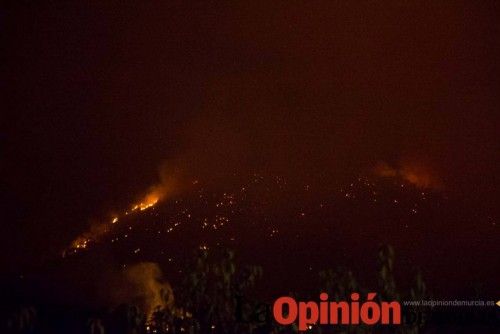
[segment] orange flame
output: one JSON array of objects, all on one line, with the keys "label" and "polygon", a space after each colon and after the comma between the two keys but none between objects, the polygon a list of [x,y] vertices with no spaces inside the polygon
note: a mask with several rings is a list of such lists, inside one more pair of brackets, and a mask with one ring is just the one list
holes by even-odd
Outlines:
[{"label": "orange flame", "polygon": [[129,210],[117,215],[113,216],[109,222],[103,222],[93,225],[89,231],[85,232],[73,240],[68,250],[63,251],[63,256],[65,256],[69,251],[74,253],[80,250],[87,249],[92,242],[98,240],[110,231],[110,226],[119,223],[121,217],[140,211],[144,211],[152,208],[169,194],[170,194],[173,185],[170,179],[170,182],[165,182],[151,188],[150,192],[145,195],[141,200],[131,206]]},{"label": "orange flame", "polygon": [[143,211],[152,207],[157,204],[161,197],[161,192],[157,191],[153,191],[152,193],[148,194],[138,203],[133,205],[131,209],[131,211],[138,211],[136,210]]}]

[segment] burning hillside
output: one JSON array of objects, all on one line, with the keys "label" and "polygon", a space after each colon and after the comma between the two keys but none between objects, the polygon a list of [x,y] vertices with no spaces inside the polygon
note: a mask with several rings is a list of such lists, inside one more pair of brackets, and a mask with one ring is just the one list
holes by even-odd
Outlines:
[{"label": "burning hillside", "polygon": [[[370,264],[372,259],[366,255],[374,252],[381,243],[393,244],[402,254],[401,261],[410,267],[422,265],[422,251],[432,245],[434,251],[439,253],[459,245],[472,216],[440,192],[415,185],[401,177],[371,176],[358,178],[336,189],[320,190],[311,185],[291,183],[282,177],[270,177],[254,174],[247,181],[231,189],[213,190],[198,181],[193,181],[189,190],[163,201],[153,201],[146,205],[137,205],[129,212],[115,218],[97,238],[85,240],[84,247],[74,247],[67,253],[76,256],[99,256],[100,252],[110,253],[124,266],[143,261],[158,262],[170,273],[170,279],[175,280],[175,276],[181,276],[183,266],[195,249],[234,248],[246,262],[261,264],[272,279],[285,276],[292,266],[296,274],[293,281],[281,278],[282,287],[306,283],[311,280],[318,270],[333,263],[340,265],[356,264],[361,268]],[[456,224],[455,234],[445,236],[443,229],[450,224]],[[478,223],[488,223],[485,219],[480,218]]]}]

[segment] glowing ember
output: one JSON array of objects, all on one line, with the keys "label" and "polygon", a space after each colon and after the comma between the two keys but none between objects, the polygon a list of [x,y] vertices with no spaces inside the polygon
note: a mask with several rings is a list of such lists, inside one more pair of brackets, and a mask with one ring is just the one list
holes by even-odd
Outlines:
[{"label": "glowing ember", "polygon": [[136,210],[143,211],[152,207],[158,203],[159,199],[159,197],[154,194],[151,194],[147,196],[144,201],[134,205],[131,210],[134,211],[138,211]]},{"label": "glowing ember", "polygon": [[[168,206],[168,214],[161,207],[158,211],[152,209],[166,197],[159,187],[154,189],[126,211],[111,217],[106,223],[93,226],[91,230],[83,234],[72,243],[69,249],[70,253],[74,253],[94,247],[96,242],[102,242],[119,243],[126,240],[134,239],[136,229],[129,225],[133,221],[144,221],[158,220],[159,225],[150,230],[160,239],[173,234],[187,224],[192,228],[197,226],[208,236],[214,233],[222,236],[226,230],[230,234],[230,241],[234,242],[239,237],[231,230],[234,221],[248,212],[241,208],[249,206],[252,212],[260,215],[254,221],[263,221],[263,227],[266,237],[275,239],[280,238],[284,230],[275,224],[269,224],[273,218],[267,216],[265,208],[274,207],[273,200],[275,195],[272,190],[274,181],[280,191],[291,192],[294,186],[287,186],[286,182],[279,178],[268,181],[256,176],[236,188],[242,191],[232,192],[213,192],[200,185],[193,188],[187,196],[196,198],[195,204],[183,197],[176,197]],[[368,201],[380,207],[398,207],[412,216],[419,215],[424,201],[431,195],[426,191],[419,189],[419,185],[404,178],[401,171],[393,173],[386,173],[394,169],[387,166],[381,166],[378,170],[380,179],[361,177],[334,192],[334,198],[330,200],[321,199],[319,203],[314,203],[313,207],[318,208],[324,212],[341,198],[342,202],[355,204],[360,201]],[[305,203],[298,206],[292,217],[303,225],[315,217],[314,210]],[[382,190],[386,189],[387,183],[394,186],[396,190],[384,196]],[[197,246],[202,250],[208,250],[211,244],[206,240]],[[141,213],[150,209],[144,216],[144,220],[129,216]],[[301,192],[308,193],[311,188],[309,184],[299,187]],[[408,202],[406,194],[414,192],[419,195]],[[142,253],[141,249],[135,245],[130,254]],[[117,233],[109,238],[105,237],[110,233]],[[255,192],[259,192],[259,196],[254,196]],[[118,222],[126,226],[119,227]],[[254,202],[254,197],[259,199]]]},{"label": "glowing ember", "polygon": [[110,226],[118,223],[121,216],[125,216],[137,211],[144,211],[153,207],[163,198],[165,197],[167,187],[163,184],[153,188],[153,190],[149,193],[138,203],[132,205],[130,210],[122,213],[124,214],[113,216],[109,222],[99,224],[92,226],[91,230],[82,234],[73,241],[68,250],[63,251],[63,256],[65,256],[69,250],[74,253],[80,250],[87,249],[90,242],[98,240],[110,231]]}]

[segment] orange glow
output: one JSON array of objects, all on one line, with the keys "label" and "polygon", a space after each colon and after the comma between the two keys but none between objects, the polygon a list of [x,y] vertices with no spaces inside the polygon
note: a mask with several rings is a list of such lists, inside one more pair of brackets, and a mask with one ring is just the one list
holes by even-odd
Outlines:
[{"label": "orange glow", "polygon": [[429,188],[438,189],[442,188],[442,183],[434,171],[425,164],[413,161],[402,161],[399,168],[395,168],[384,162],[378,162],[373,171],[375,175],[388,178],[399,178],[419,188]]},{"label": "orange glow", "polygon": [[160,195],[155,192],[153,192],[147,195],[146,195],[144,199],[140,202],[132,206],[131,211],[138,211],[136,210],[143,211],[152,207],[157,204],[160,199]]},{"label": "orange glow", "polygon": [[88,238],[81,236],[77,238],[72,242],[71,247],[72,248],[76,250],[79,249],[84,249],[87,247],[89,240]]},{"label": "orange glow", "polygon": [[442,187],[442,183],[440,181],[430,169],[423,166],[418,165],[414,164],[410,164],[402,166],[400,173],[402,177],[408,182],[420,188],[431,188],[438,189]]},{"label": "orange glow", "polygon": [[131,206],[129,210],[124,211],[120,214],[113,215],[109,221],[91,225],[91,230],[82,234],[73,240],[68,250],[64,251],[63,255],[69,251],[74,252],[88,248],[90,242],[98,240],[108,233],[110,230],[111,225],[117,224],[123,216],[129,215],[135,212],[144,211],[153,208],[156,204],[162,200],[171,192],[172,186],[171,179],[168,185],[165,182],[151,188],[150,192],[145,195],[141,200]]}]

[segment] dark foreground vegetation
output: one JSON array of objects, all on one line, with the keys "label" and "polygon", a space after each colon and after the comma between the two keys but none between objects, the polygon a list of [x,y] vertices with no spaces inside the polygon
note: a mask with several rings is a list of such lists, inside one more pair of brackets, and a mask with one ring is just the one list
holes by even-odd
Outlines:
[{"label": "dark foreground vegetation", "polygon": [[[3,305],[2,320],[2,333],[53,333],[122,334],[171,333],[288,333],[297,332],[297,326],[279,326],[272,317],[272,300],[261,300],[258,287],[267,283],[261,267],[237,265],[234,252],[226,249],[199,249],[184,271],[182,284],[172,288],[167,283],[158,292],[162,299],[161,304],[148,313],[132,302],[104,310],[25,303],[19,306],[14,303]],[[417,271],[409,291],[400,291],[394,277],[394,251],[389,245],[379,249],[377,281],[368,289],[358,283],[353,272],[348,269],[336,268],[325,269],[318,274],[317,290],[289,292],[298,300],[317,300],[320,292],[327,292],[331,300],[348,300],[350,292],[359,292],[363,298],[370,291],[376,291],[378,300],[419,300],[432,299],[421,276]],[[383,325],[373,326],[314,326],[307,332],[316,333],[451,333],[468,332],[474,328],[474,332],[492,333],[498,322],[495,308],[489,313],[484,310],[467,310],[464,320],[458,325],[461,315],[452,319],[435,312],[431,313],[427,310],[402,306],[402,326]],[[472,317],[482,311],[480,319]]]}]

